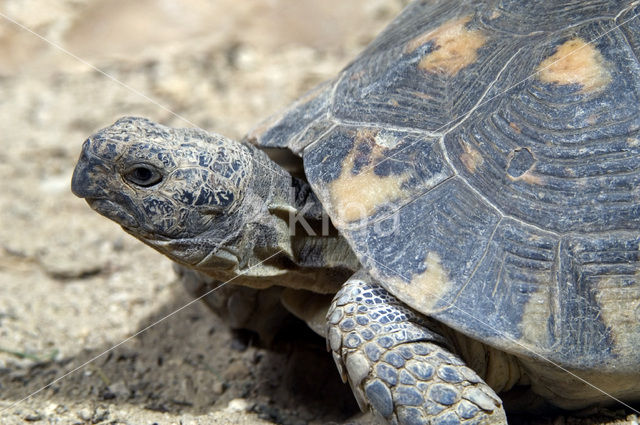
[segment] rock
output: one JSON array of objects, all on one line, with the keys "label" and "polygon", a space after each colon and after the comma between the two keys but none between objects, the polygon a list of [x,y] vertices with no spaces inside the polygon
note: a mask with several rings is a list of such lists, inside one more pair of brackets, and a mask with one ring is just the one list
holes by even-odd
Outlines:
[{"label": "rock", "polygon": [[243,379],[249,377],[250,371],[246,364],[241,360],[235,360],[229,365],[223,373],[223,378],[228,381],[235,381]]},{"label": "rock", "polygon": [[84,408],[80,409],[77,413],[77,417],[83,421],[87,422],[91,420],[93,416],[93,412],[88,408]]},{"label": "rock", "polygon": [[238,398],[230,401],[225,409],[225,411],[230,412],[244,412],[249,411],[251,406],[247,400],[242,398]]},{"label": "rock", "polygon": [[224,384],[220,381],[216,381],[213,385],[212,387],[212,391],[217,395],[221,395],[225,390],[225,388]]},{"label": "rock", "polygon": [[28,422],[34,422],[41,421],[43,418],[42,414],[36,411],[34,411],[29,413],[24,416],[24,420]]},{"label": "rock", "polygon": [[119,381],[109,385],[108,390],[115,395],[116,398],[121,399],[128,399],[131,393],[131,392],[127,386],[123,381]]}]

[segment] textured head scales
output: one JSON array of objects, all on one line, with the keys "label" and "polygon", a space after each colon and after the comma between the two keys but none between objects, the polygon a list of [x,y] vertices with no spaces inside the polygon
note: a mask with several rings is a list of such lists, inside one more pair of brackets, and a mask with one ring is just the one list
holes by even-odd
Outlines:
[{"label": "textured head scales", "polygon": [[124,117],[84,142],[81,156],[72,178],[72,189],[75,194],[86,199],[92,208],[122,225],[125,230],[163,252],[163,245],[183,244],[192,246],[180,261],[195,260],[212,249],[201,245],[205,239],[221,247],[236,236],[244,222],[241,218],[252,212],[239,208],[247,194],[247,187],[253,166],[249,151],[241,145],[218,136],[191,129],[172,129],[141,118]]}]

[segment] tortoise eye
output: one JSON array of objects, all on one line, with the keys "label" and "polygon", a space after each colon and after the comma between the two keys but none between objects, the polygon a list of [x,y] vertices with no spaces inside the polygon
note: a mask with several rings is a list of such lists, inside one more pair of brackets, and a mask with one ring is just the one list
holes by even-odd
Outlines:
[{"label": "tortoise eye", "polygon": [[125,171],[124,178],[135,185],[143,187],[149,187],[158,183],[162,180],[162,174],[153,166],[149,164],[136,164]]}]

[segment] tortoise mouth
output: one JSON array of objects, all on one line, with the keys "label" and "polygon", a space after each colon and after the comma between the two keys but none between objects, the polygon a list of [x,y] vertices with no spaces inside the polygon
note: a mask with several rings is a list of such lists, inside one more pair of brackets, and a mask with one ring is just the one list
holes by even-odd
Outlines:
[{"label": "tortoise mouth", "polygon": [[[205,273],[212,272],[219,272],[222,270],[232,270],[238,267],[240,260],[238,254],[235,250],[226,247],[212,246],[204,247],[200,245],[193,245],[203,241],[191,238],[182,238],[178,239],[168,238],[156,235],[146,236],[142,235],[140,231],[132,232],[125,228],[123,229],[141,240],[146,244],[167,256],[171,259],[190,268],[196,269]],[[199,249],[192,249],[196,246]]]},{"label": "tortoise mouth", "polygon": [[85,198],[86,201],[91,208],[100,214],[119,224],[126,229],[135,232],[139,229],[139,224],[135,217],[128,213],[119,205],[117,203],[107,199],[101,198]]}]

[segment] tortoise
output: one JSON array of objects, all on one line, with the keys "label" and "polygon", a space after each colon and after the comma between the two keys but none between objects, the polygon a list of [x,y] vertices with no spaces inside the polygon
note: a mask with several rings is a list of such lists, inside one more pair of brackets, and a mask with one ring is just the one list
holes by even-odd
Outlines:
[{"label": "tortoise", "polygon": [[[343,380],[348,381],[360,406],[393,424],[506,423],[505,404],[529,408],[551,405],[564,409],[640,401],[640,62],[639,2],[612,1],[544,2],[438,0],[413,2],[350,64],[333,79],[316,87],[280,114],[266,120],[239,142],[198,129],[169,128],[142,118],[126,117],[86,139],[72,179],[72,191],[99,213],[121,224],[127,232],[179,263],[184,277],[192,282],[228,282],[258,289],[271,308],[281,303],[325,338]],[[250,297],[239,289],[238,306]]]}]

